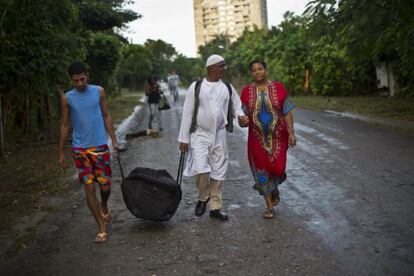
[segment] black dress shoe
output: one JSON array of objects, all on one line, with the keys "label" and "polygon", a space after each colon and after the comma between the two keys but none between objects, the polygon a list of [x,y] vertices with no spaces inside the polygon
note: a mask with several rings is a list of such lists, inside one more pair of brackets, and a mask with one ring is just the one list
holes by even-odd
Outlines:
[{"label": "black dress shoe", "polygon": [[207,204],[209,200],[208,198],[206,201],[198,201],[195,209],[195,215],[199,217],[203,215],[205,213]]},{"label": "black dress shoe", "polygon": [[215,218],[222,220],[228,220],[228,215],[223,212],[219,209],[215,209],[217,210],[211,210],[210,213],[210,217]]}]

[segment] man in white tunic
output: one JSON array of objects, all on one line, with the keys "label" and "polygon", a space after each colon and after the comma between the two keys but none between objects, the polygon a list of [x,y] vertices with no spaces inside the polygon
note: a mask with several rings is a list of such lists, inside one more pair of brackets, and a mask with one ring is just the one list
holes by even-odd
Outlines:
[{"label": "man in white tunic", "polygon": [[[221,187],[227,171],[229,158],[226,137],[226,126],[228,123],[228,118],[229,101],[231,100],[234,117],[238,117],[240,125],[245,126],[248,124],[248,118],[244,113],[241,107],[241,101],[235,89],[230,85],[227,86],[222,80],[227,67],[223,57],[217,55],[213,55],[208,58],[206,63],[207,71],[207,77],[203,79],[199,88],[199,92],[198,97],[196,91],[196,82],[192,83],[189,89],[184,103],[182,119],[178,141],[182,152],[189,152],[184,173],[187,176],[195,176],[198,192],[198,201],[195,210],[196,216],[202,216],[206,209],[207,202],[209,202],[210,213],[210,217],[227,220],[228,216],[221,211],[222,203],[222,198]],[[233,90],[230,93],[228,86]],[[196,114],[195,118],[192,117]]]}]

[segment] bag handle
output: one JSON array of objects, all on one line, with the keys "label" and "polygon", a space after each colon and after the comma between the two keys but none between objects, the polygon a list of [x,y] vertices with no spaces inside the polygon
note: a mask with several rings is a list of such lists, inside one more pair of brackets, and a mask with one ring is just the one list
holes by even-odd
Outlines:
[{"label": "bag handle", "polygon": [[[183,152],[181,152],[179,164],[176,181],[179,186],[181,186],[184,167],[185,153]],[[121,163],[120,152],[118,152],[117,157],[117,159],[121,175],[123,182],[125,178],[123,168]]]},{"label": "bag handle", "polygon": [[183,152],[181,152],[179,164],[177,175],[177,179],[176,181],[179,186],[181,186],[182,178],[184,167],[185,153]]}]

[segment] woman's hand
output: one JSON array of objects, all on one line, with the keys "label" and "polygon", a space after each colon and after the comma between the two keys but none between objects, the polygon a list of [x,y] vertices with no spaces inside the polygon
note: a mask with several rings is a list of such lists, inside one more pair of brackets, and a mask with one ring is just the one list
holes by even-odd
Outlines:
[{"label": "woman's hand", "polygon": [[289,147],[294,147],[296,144],[296,137],[294,133],[291,133],[290,135],[289,133],[288,142]]}]

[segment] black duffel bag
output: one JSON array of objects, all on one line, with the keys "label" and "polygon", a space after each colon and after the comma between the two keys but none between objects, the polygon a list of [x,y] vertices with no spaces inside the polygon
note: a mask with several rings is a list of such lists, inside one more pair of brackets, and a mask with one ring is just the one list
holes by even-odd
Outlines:
[{"label": "black duffel bag", "polygon": [[181,185],[182,175],[184,164],[184,153],[181,153],[180,161],[178,170],[177,181],[165,170],[157,170],[149,168],[138,167],[134,169],[125,178],[124,176],[120,160],[118,160],[122,177],[122,182],[121,186],[123,199],[128,209],[138,218],[155,221],[167,221],[171,219],[175,213],[178,207],[182,197]]}]

